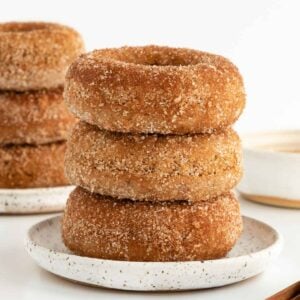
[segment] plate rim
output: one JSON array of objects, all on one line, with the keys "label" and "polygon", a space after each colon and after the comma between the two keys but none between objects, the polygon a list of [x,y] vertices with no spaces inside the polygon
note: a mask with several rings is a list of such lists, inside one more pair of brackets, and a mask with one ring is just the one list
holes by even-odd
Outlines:
[{"label": "plate rim", "polygon": [[62,212],[66,204],[67,199],[69,194],[74,190],[75,186],[73,185],[66,185],[64,186],[33,188],[14,189],[0,188],[0,215],[20,215],[41,214],[57,212]]},{"label": "plate rim", "polygon": [[0,196],[2,195],[9,194],[13,194],[25,195],[33,193],[40,193],[49,192],[49,190],[54,191],[52,192],[58,191],[59,193],[59,191],[71,188],[75,188],[75,186],[73,185],[65,185],[63,186],[47,187],[29,188],[20,188],[12,189],[14,188],[8,189],[4,188],[0,188]]},{"label": "plate rim", "polygon": [[259,256],[265,252],[267,252],[278,249],[279,254],[282,249],[284,241],[282,234],[272,226],[266,223],[255,218],[250,217],[242,215],[243,220],[246,219],[257,222],[267,227],[273,231],[275,238],[274,242],[265,248],[251,253],[233,257],[225,257],[217,259],[206,260],[188,261],[169,261],[165,262],[145,261],[147,262],[139,261],[130,261],[118,260],[104,259],[77,255],[73,253],[66,253],[59,251],[54,251],[50,249],[40,245],[33,241],[30,236],[35,229],[42,224],[51,221],[62,218],[62,213],[60,215],[48,218],[34,224],[28,229],[24,241],[25,248],[28,253],[30,247],[27,245],[32,245],[36,247],[45,252],[50,252],[64,256],[70,256],[74,258],[78,258],[84,260],[91,260],[100,262],[110,262],[115,264],[119,264],[136,265],[134,266],[143,265],[164,265],[189,264],[205,264],[218,263],[220,264],[229,263],[233,260],[235,261],[243,259],[250,256],[253,257]]}]

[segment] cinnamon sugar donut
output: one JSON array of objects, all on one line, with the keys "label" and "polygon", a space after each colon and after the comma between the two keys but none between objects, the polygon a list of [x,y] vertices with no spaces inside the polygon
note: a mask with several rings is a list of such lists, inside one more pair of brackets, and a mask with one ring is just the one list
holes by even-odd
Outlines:
[{"label": "cinnamon sugar donut", "polygon": [[12,145],[0,147],[0,188],[25,188],[50,187],[68,185],[68,182],[64,175],[64,157],[66,146],[66,142],[61,142],[57,143],[53,143],[44,145],[32,146],[34,145]]},{"label": "cinnamon sugar donut", "polygon": [[64,84],[64,79],[67,68],[76,57],[83,52],[84,48],[83,42],[79,34],[74,30],[68,27],[58,24],[39,22],[26,22],[22,23],[14,22],[0,24],[0,90],[16,90],[20,91],[47,88],[55,88]]},{"label": "cinnamon sugar donut", "polygon": [[21,92],[11,92],[13,91],[0,92],[0,144],[41,144],[58,141],[66,140],[69,130],[75,124],[75,119],[65,106],[63,98],[63,88],[56,88],[58,89]]},{"label": "cinnamon sugar donut", "polygon": [[226,192],[235,186],[240,179],[242,171],[240,142],[236,133],[231,129],[212,135],[195,134],[191,135],[146,135],[115,133],[101,130],[95,126],[80,121],[74,128],[70,136],[65,161],[66,174],[72,184],[81,186],[93,192],[119,198],[128,198],[134,200],[148,200],[155,201],[178,200],[203,201]]},{"label": "cinnamon sugar donut", "polygon": [[142,133],[183,134],[192,133],[208,133],[227,127],[236,121],[244,108],[245,100],[245,94],[242,78],[237,69],[230,61],[223,57],[190,49],[152,46],[144,47],[125,47],[117,49],[109,49],[97,50],[79,57],[69,68],[66,78],[65,99],[70,110],[82,120],[106,130],[121,132]]},{"label": "cinnamon sugar donut", "polygon": [[119,200],[109,197],[91,193],[81,188],[77,187],[69,196],[62,223],[62,234],[64,242],[69,249],[80,255],[106,259],[134,261],[187,261],[213,259],[224,257],[233,246],[240,235],[242,230],[242,222],[238,202],[232,193],[227,193],[205,202],[188,203],[184,201],[168,202],[133,202],[129,200]]}]

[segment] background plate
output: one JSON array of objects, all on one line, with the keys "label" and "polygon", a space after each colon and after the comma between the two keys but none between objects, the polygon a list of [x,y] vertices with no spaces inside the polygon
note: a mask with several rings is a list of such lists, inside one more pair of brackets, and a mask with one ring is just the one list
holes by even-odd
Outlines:
[{"label": "background plate", "polygon": [[273,228],[266,224],[248,217],[243,217],[244,225],[244,230],[242,235],[235,246],[226,258],[214,260],[186,262],[134,262],[107,260],[85,257],[75,255],[65,247],[62,241],[60,229],[60,216],[40,222],[33,226],[29,231],[25,242],[25,246],[30,256],[43,268],[55,274],[71,280],[86,284],[118,289],[142,291],[183,290],[208,288],[226,285],[246,279],[262,272],[279,253],[282,247],[282,238]]},{"label": "background plate", "polygon": [[43,213],[50,212],[57,212],[63,210],[70,192],[74,189],[74,186],[63,186],[61,187],[42,188],[20,189],[0,189],[0,213],[11,214]]}]

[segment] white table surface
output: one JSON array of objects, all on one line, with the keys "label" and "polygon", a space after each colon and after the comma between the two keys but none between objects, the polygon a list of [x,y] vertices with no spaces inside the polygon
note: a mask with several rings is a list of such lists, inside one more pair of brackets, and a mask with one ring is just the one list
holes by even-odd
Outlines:
[{"label": "white table surface", "polygon": [[23,245],[24,237],[29,227],[35,223],[52,216],[53,214],[16,216],[10,215],[0,215],[0,299],[26,299],[35,300],[52,299],[50,300],[69,299],[75,300],[84,299],[166,299],[244,299],[263,299],[269,296],[300,279],[300,210],[278,208],[257,204],[241,199],[242,214],[256,218],[273,226],[283,234],[285,242],[283,250],[278,260],[262,274],[239,283],[219,288],[194,291],[163,293],[126,292],[85,286],[73,283],[51,274],[38,267],[25,251]]}]

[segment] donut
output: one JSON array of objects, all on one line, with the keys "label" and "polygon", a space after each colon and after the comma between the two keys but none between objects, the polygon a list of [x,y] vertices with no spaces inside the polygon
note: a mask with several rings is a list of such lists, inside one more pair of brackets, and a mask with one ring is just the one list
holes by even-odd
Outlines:
[{"label": "donut", "polygon": [[64,79],[67,68],[74,59],[83,52],[84,48],[83,42],[79,34],[74,30],[68,27],[54,23],[34,22],[11,22],[0,24],[0,90],[16,90],[18,91],[55,88],[64,84]]},{"label": "donut", "polygon": [[65,245],[72,251],[79,255],[105,259],[132,261],[188,261],[214,259],[224,257],[231,249],[242,232],[242,223],[238,202],[233,193],[229,192],[205,202],[198,202],[190,203],[185,201],[165,202],[147,202],[143,201],[135,202],[126,199],[120,200],[99,194],[95,194],[78,187],[69,196],[62,223],[62,234]]},{"label": "donut", "polygon": [[64,157],[66,146],[66,142],[60,142],[43,145],[12,145],[0,147],[0,188],[29,188],[46,187],[63,186],[69,184],[64,174]]},{"label": "donut", "polygon": [[164,201],[175,200],[203,201],[226,192],[235,186],[241,177],[242,172],[241,161],[241,150],[239,137],[231,128],[217,134],[166,135],[148,134],[135,134],[117,133],[101,130],[97,127],[84,122],[80,122],[75,125],[68,141],[65,162],[65,168],[66,174],[71,183],[85,188],[89,191],[118,198],[126,198],[134,200]]},{"label": "donut", "polygon": [[82,120],[106,130],[119,132],[142,133],[179,134],[198,133],[209,133],[226,128],[235,122],[241,114],[245,104],[245,95],[243,81],[238,69],[227,59],[217,55],[185,48],[173,48],[157,46],[146,46],[144,47],[127,47],[98,50],[82,55],[71,64],[66,76],[65,100],[70,110]]},{"label": "donut", "polygon": [[63,88],[57,88],[57,89],[22,92],[4,91],[0,92],[0,144],[41,144],[58,141],[66,140],[69,130],[75,124],[75,119],[72,114],[68,111],[64,103],[63,96]]}]

